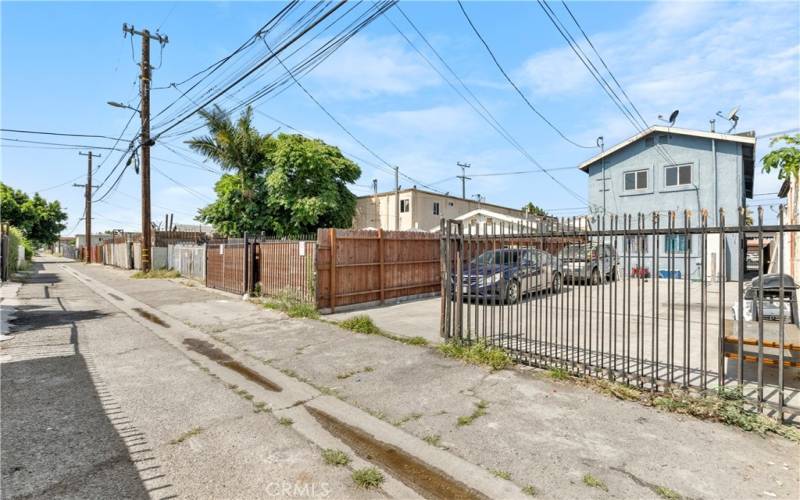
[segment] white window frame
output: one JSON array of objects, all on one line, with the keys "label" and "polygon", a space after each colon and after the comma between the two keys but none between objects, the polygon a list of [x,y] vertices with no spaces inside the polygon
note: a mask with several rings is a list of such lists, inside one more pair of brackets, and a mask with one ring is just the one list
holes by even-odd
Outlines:
[{"label": "white window frame", "polygon": [[[646,191],[650,188],[649,169],[641,169],[628,171],[623,172],[623,192],[641,192]],[[638,187],[639,174],[643,172],[646,174],[646,182],[644,187]],[[634,175],[634,187],[629,189],[627,186],[627,175]]]},{"label": "white window frame", "polygon": [[400,213],[406,213],[410,212],[410,199],[401,199],[400,202]]},{"label": "white window frame", "polygon": [[[694,185],[693,180],[694,173],[693,170],[693,164],[689,163],[685,163],[681,164],[666,165],[664,168],[664,187],[668,189],[685,187]],[[690,178],[688,183],[680,183],[680,168],[688,168],[689,172]],[[676,176],[676,184],[668,184],[667,180],[668,176],[667,171],[673,168],[677,169]]]}]

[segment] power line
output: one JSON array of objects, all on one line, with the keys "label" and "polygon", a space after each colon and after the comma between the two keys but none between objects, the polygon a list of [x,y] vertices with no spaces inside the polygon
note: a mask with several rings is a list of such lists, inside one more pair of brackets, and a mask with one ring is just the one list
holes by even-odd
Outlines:
[{"label": "power line", "polygon": [[116,140],[116,138],[111,136],[92,134],[68,133],[51,132],[47,131],[27,130],[18,129],[0,128],[0,132],[8,132],[28,134],[43,135],[58,136],[71,137],[94,138],[113,140]]},{"label": "power line", "polygon": [[511,78],[500,63],[495,55],[465,10],[461,0],[457,0],[461,11],[474,32],[481,42],[491,57],[497,67],[508,82],[527,105],[536,114],[565,141],[579,148],[594,149],[596,146],[584,146],[570,139],[557,127],[548,119],[534,106]]},{"label": "power line", "polygon": [[54,143],[50,142],[26,140],[20,139],[1,137],[0,140],[31,144],[36,144],[48,146],[60,146],[68,148],[77,149],[93,149],[117,151],[125,151],[114,147],[110,147],[91,145],[71,144],[63,143]]}]

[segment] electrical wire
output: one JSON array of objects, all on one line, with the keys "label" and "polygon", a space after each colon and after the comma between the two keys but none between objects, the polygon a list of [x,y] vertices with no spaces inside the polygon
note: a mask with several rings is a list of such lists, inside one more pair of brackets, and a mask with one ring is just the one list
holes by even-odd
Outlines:
[{"label": "electrical wire", "polygon": [[0,128],[0,132],[8,132],[30,134],[43,135],[60,136],[71,137],[92,138],[96,138],[112,140],[116,140],[117,138],[109,136],[103,135],[90,134],[68,133],[62,133],[45,131],[29,130],[14,129],[4,128]]},{"label": "electrical wire", "polygon": [[505,70],[484,38],[479,31],[466,11],[461,0],[457,0],[461,11],[475,34],[479,39],[499,70],[508,82],[531,110],[562,138],[562,139],[576,147],[587,149],[595,149],[596,146],[588,146],[582,145],[570,139],[556,126],[539,111],[530,101],[511,78]]},{"label": "electrical wire", "polygon": [[35,144],[51,146],[58,146],[75,149],[94,149],[101,150],[124,151],[113,147],[100,146],[94,145],[69,144],[63,143],[55,143],[40,141],[25,140],[12,138],[0,137],[0,140],[31,144]]}]

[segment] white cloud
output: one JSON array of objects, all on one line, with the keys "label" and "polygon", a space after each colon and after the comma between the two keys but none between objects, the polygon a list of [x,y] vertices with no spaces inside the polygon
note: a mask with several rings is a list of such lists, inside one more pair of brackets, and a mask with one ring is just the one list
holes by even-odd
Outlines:
[{"label": "white cloud", "polygon": [[410,110],[389,111],[366,116],[359,119],[358,123],[363,127],[379,130],[383,134],[392,135],[396,137],[410,139],[424,137],[439,141],[454,137],[475,129],[477,119],[471,110],[465,106],[437,106],[429,108]]},{"label": "white cloud", "polygon": [[584,66],[577,58],[570,48],[561,48],[541,52],[526,60],[517,72],[514,78],[527,87],[531,88],[538,94],[544,95],[555,94],[569,94],[581,89],[593,79]]},{"label": "white cloud", "polygon": [[384,94],[407,94],[422,88],[439,84],[441,80],[435,72],[420,59],[418,55],[406,49],[405,42],[399,37],[388,36],[376,37],[365,35],[359,35],[348,41],[327,60],[314,70],[308,79],[323,86],[322,91],[327,96],[354,98]]}]

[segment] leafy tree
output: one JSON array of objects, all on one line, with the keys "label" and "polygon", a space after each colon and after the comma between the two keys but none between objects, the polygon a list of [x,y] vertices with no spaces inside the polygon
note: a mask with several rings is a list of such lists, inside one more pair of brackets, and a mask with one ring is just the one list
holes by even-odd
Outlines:
[{"label": "leafy tree", "polygon": [[544,209],[541,208],[531,202],[529,202],[523,206],[521,210],[535,216],[547,217],[549,216]]},{"label": "leafy tree", "polygon": [[42,246],[51,244],[58,240],[59,235],[66,227],[63,223],[67,218],[67,214],[62,209],[59,201],[49,202],[37,193],[32,197],[3,183],[0,183],[0,203],[2,207],[2,220],[20,229],[27,240],[35,246]]},{"label": "leafy tree", "polygon": [[252,111],[248,108],[234,124],[219,107],[203,115],[208,123],[210,135],[193,139],[189,143],[192,148],[219,164],[226,172],[215,185],[216,201],[200,210],[198,220],[214,225],[215,231],[228,236],[238,236],[245,232],[257,233],[263,231],[281,236],[309,233],[320,227],[349,227],[355,212],[356,198],[345,186],[357,180],[361,172],[357,165],[343,156],[339,149],[321,141],[297,135],[280,134],[276,137],[259,134],[252,124]]},{"label": "leafy tree", "polygon": [[770,142],[770,147],[780,142],[786,143],[786,146],[773,150],[764,156],[762,160],[762,171],[766,173],[777,170],[779,179],[783,180],[792,179],[796,179],[800,173],[800,138],[800,133],[793,136],[784,135],[773,138]]}]

